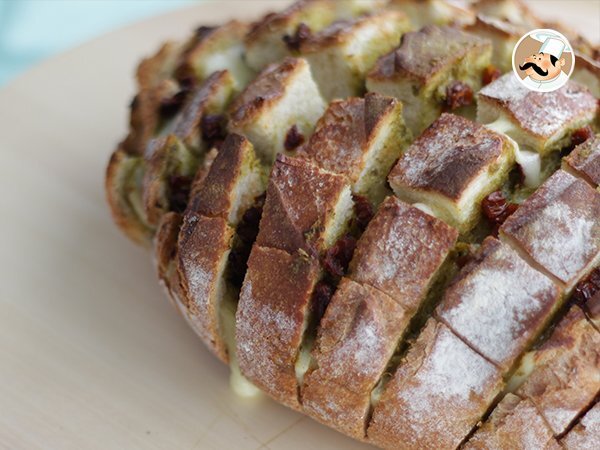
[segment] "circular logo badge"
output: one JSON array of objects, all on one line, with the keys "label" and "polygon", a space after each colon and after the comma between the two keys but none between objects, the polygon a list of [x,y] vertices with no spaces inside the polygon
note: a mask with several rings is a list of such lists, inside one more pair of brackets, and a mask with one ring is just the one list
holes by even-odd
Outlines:
[{"label": "circular logo badge", "polygon": [[564,35],[552,29],[537,29],[529,32],[520,38],[513,51],[512,60],[513,71],[518,80],[530,90],[540,92],[550,92],[560,88],[567,82],[575,66],[575,58],[572,48]]}]

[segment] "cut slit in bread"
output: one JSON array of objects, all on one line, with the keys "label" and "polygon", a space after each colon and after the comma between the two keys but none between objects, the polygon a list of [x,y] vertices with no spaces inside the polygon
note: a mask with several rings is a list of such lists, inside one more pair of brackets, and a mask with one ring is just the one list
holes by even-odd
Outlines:
[{"label": "cut slit in bread", "polygon": [[[588,321],[582,311],[576,307],[572,307],[567,315],[563,318],[547,341],[539,348],[531,352],[527,360],[529,364],[522,364],[517,372],[519,379],[524,379],[515,391],[516,394],[533,402],[550,427],[555,436],[562,436],[580,416],[592,405],[600,390],[600,335]],[[517,383],[512,383],[513,389]]]},{"label": "cut slit in bread", "polygon": [[[305,377],[302,392],[303,409],[313,417],[359,439],[364,439],[374,400],[373,393],[400,344],[411,328],[409,323],[421,305],[442,270],[442,266],[456,239],[457,233],[445,224],[392,197],[384,201],[358,242],[349,273],[340,283],[328,306],[320,325],[313,351],[312,365]],[[387,243],[383,248],[377,244],[378,238]]]},{"label": "cut slit in bread", "polygon": [[447,325],[455,334],[494,364],[505,374],[509,373],[521,355],[526,351],[545,328],[562,303],[562,292],[551,280],[530,267],[508,246],[493,238],[486,238],[474,261],[464,267],[445,292],[443,299],[436,311],[436,318]]},{"label": "cut slit in bread", "polygon": [[311,75],[309,66],[306,60],[298,58],[287,58],[280,63],[270,65],[235,99],[230,108],[229,131],[243,135],[252,142],[258,155],[264,163],[272,164],[278,155],[286,150],[286,136],[293,126],[301,136],[309,136],[326,106]]},{"label": "cut slit in bread", "polygon": [[299,152],[321,168],[348,177],[352,187],[353,193],[367,197],[374,204],[380,203],[389,191],[386,181],[386,177],[394,163],[411,141],[410,131],[405,127],[402,117],[402,105],[398,100],[370,92],[363,98],[353,98],[331,102],[327,110],[317,123],[315,130],[309,141]]},{"label": "cut slit in bread", "polygon": [[372,67],[378,57],[386,53],[398,45],[402,33],[409,30],[410,24],[404,14],[399,11],[383,11],[348,21],[338,21],[318,33],[311,35],[300,43],[300,54],[309,62],[312,74],[324,99],[329,100],[359,95],[364,92],[364,82],[367,71]]},{"label": "cut slit in bread", "polygon": [[512,244],[533,265],[564,286],[566,293],[570,292],[578,280],[582,278],[600,263],[600,198],[600,194],[583,181],[563,171],[559,170],[542,185],[500,228],[500,238]]},{"label": "cut slit in bread", "polygon": [[497,368],[467,346],[444,325],[431,318],[382,394],[376,406],[367,432],[369,441],[384,448],[424,449],[448,449],[457,447],[480,419],[502,389],[502,377]]},{"label": "cut slit in bread", "polygon": [[591,449],[597,449],[600,445],[600,402],[597,402],[585,415],[575,427],[560,441],[564,448],[568,450]]},{"label": "cut slit in bread", "polygon": [[[312,342],[311,337],[315,327],[314,288],[323,275],[319,262],[319,256],[328,250],[347,229],[352,215],[352,200],[347,180],[343,177],[323,170],[305,160],[279,155],[271,174],[257,240],[252,250],[241,294],[237,317],[237,345],[242,373],[273,397],[294,408],[300,408],[298,390],[310,362],[307,356]],[[291,186],[303,194],[292,199],[288,197]]]},{"label": "cut slit in bread", "polygon": [[483,450],[493,448],[501,449],[558,450],[562,448],[557,442],[548,426],[531,401],[522,399],[512,394],[507,394],[496,407],[487,421],[477,431],[462,448],[466,450]]},{"label": "cut slit in bread", "polygon": [[398,98],[403,102],[404,120],[416,137],[439,116],[447,99],[447,90],[454,82],[459,82],[475,93],[481,86],[482,71],[490,65],[492,47],[490,42],[452,27],[427,26],[416,32],[410,32],[403,35],[400,46],[396,49],[380,58],[367,76],[366,86],[369,91]]}]

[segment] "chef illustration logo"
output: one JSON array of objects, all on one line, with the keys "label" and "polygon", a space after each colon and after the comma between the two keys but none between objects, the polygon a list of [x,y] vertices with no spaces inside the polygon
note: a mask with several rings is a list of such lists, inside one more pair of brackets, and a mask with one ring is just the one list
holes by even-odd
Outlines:
[{"label": "chef illustration logo", "polygon": [[575,58],[568,41],[562,34],[550,29],[536,29],[523,36],[514,48],[512,59],[513,70],[520,82],[530,90],[541,92],[550,92],[560,88],[567,82],[573,70],[575,63]]}]

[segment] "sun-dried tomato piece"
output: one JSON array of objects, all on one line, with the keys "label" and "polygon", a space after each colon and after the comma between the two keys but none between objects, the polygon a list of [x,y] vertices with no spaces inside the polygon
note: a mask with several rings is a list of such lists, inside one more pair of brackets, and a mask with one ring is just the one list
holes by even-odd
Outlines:
[{"label": "sun-dried tomato piece", "polygon": [[325,281],[319,281],[315,286],[312,295],[312,310],[315,317],[318,321],[322,318],[327,308],[334,293],[334,287]]},{"label": "sun-dried tomato piece", "polygon": [[571,300],[576,303],[583,305],[597,293],[600,291],[600,266],[591,272],[586,278],[582,280],[575,286]]},{"label": "sun-dried tomato piece", "polygon": [[353,194],[354,207],[354,211],[356,219],[356,223],[361,230],[364,230],[374,215],[374,210],[372,205],[368,198],[364,196]]},{"label": "sun-dried tomato piece", "polygon": [[282,37],[284,42],[290,51],[299,51],[301,43],[309,39],[312,33],[310,27],[304,23],[300,23],[297,28],[294,34],[291,35],[287,34]]},{"label": "sun-dried tomato piece", "polygon": [[573,132],[571,138],[571,145],[574,147],[583,143],[594,136],[594,132],[590,125],[578,129]]},{"label": "sun-dried tomato piece", "polygon": [[181,214],[186,208],[191,187],[192,179],[191,177],[179,175],[171,175],[168,180],[169,196],[169,202],[170,210]]},{"label": "sun-dried tomato piece", "polygon": [[508,202],[501,191],[494,191],[482,200],[482,211],[485,216],[492,225],[499,226],[512,214],[518,209],[518,205],[513,203]]},{"label": "sun-dried tomato piece", "polygon": [[285,138],[284,143],[284,148],[288,151],[294,150],[298,147],[304,143],[305,139],[303,135],[299,132],[297,126],[294,124],[288,131]]},{"label": "sun-dried tomato piece", "polygon": [[471,87],[466,84],[458,80],[453,82],[447,86],[446,91],[445,106],[450,110],[454,110],[460,107],[465,106],[472,104],[473,100],[473,91]]},{"label": "sun-dried tomato piece", "polygon": [[489,65],[483,70],[482,75],[482,83],[484,86],[491,83],[492,82],[499,78],[502,74],[500,70],[494,66],[493,65]]},{"label": "sun-dried tomato piece", "polygon": [[350,235],[345,235],[339,239],[332,247],[328,249],[323,258],[322,263],[325,270],[331,275],[335,277],[341,277],[345,274],[347,270],[356,246],[356,239]]}]

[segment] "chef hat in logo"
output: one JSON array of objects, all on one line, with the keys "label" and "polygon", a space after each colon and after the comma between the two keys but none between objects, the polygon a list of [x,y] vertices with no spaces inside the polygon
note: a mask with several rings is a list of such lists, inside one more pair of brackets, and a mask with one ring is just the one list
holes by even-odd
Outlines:
[{"label": "chef hat in logo", "polygon": [[542,53],[551,55],[559,59],[565,51],[570,51],[570,49],[566,43],[558,36],[544,31],[544,32],[533,33],[531,36],[538,41],[542,42],[539,52]]}]

